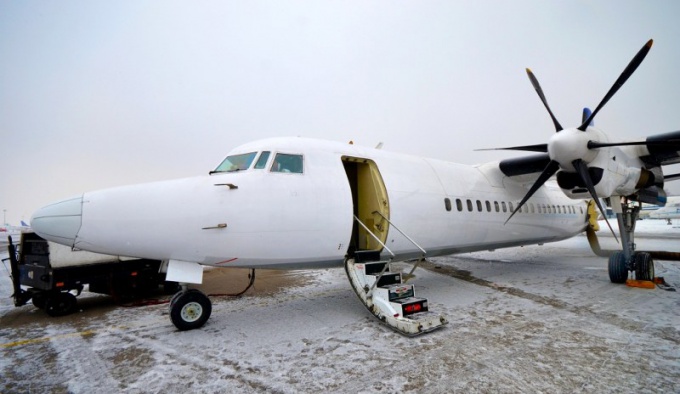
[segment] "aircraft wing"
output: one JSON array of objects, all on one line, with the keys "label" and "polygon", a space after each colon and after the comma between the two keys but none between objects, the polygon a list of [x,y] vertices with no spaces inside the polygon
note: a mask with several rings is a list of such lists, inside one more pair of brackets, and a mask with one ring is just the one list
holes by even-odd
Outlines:
[{"label": "aircraft wing", "polygon": [[549,153],[541,153],[543,154],[525,156],[514,158],[506,159],[499,162],[499,167],[503,174],[511,177],[532,174],[540,174],[546,167],[550,161]]},{"label": "aircraft wing", "polygon": [[660,134],[648,137],[645,142],[646,148],[648,154],[640,157],[641,160],[647,164],[652,166],[667,165],[680,163],[680,130],[668,133]]}]

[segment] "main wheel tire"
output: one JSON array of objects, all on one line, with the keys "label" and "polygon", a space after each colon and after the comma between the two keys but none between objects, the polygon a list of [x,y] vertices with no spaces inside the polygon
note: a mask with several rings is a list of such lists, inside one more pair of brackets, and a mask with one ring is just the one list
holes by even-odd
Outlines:
[{"label": "main wheel tire", "polygon": [[61,292],[48,296],[45,302],[45,310],[47,314],[54,317],[67,315],[75,311],[77,305],[77,301],[76,297],[72,294],[67,292]]},{"label": "main wheel tire", "polygon": [[34,306],[40,309],[45,309],[46,305],[47,298],[45,294],[39,293],[34,293],[32,296],[32,302]]},{"label": "main wheel tire", "polygon": [[199,328],[203,326],[210,316],[212,307],[210,299],[206,295],[199,291],[195,290],[181,293],[175,299],[170,308],[170,314],[171,320],[176,327],[181,331],[189,330]]},{"label": "main wheel tire", "polygon": [[645,252],[635,253],[634,259],[635,263],[636,280],[640,280],[651,281],[654,277],[655,274],[654,269],[654,263],[651,254]]},{"label": "main wheel tire", "polygon": [[614,283],[625,283],[628,278],[628,270],[626,264],[626,260],[623,252],[616,252],[609,257],[608,271],[609,273],[610,281]]}]

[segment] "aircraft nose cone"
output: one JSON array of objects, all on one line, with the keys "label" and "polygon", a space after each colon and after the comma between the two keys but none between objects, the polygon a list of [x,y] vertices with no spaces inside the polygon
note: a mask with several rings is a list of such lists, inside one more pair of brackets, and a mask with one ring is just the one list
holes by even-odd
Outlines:
[{"label": "aircraft nose cone", "polygon": [[36,233],[47,240],[66,245],[73,246],[75,242],[76,236],[81,226],[82,212],[82,203],[83,195],[57,202],[38,209],[33,215],[31,219],[31,226]]}]

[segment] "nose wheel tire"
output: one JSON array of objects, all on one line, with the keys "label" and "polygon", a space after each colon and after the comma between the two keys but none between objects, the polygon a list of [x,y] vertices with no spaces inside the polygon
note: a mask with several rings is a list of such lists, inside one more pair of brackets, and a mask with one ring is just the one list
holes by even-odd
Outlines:
[{"label": "nose wheel tire", "polygon": [[170,314],[171,320],[176,327],[181,331],[189,330],[199,328],[203,326],[210,316],[212,308],[210,299],[200,291],[194,290],[193,291],[181,292],[174,296],[170,306]]}]

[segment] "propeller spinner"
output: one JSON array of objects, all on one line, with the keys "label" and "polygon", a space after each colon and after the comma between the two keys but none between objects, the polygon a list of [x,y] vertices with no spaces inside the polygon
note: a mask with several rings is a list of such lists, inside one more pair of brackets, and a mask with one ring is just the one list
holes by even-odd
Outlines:
[{"label": "propeller spinner", "polygon": [[603,136],[593,129],[588,128],[592,123],[596,115],[623,85],[635,71],[644,59],[651,48],[654,41],[650,39],[637,53],[621,74],[593,112],[584,111],[583,122],[578,128],[564,129],[557,120],[550,108],[538,80],[530,69],[526,69],[529,79],[550,116],[556,129],[556,134],[545,144],[500,148],[506,150],[522,150],[548,152],[550,161],[527,193],[506,221],[506,223],[512,218],[541,186],[551,177],[560,170],[564,172],[575,173],[580,179],[597,205],[613,235],[618,240],[606,216],[595,190],[594,183],[587,164],[594,160],[598,153],[595,149],[602,147],[620,145],[595,142],[601,140]]}]

